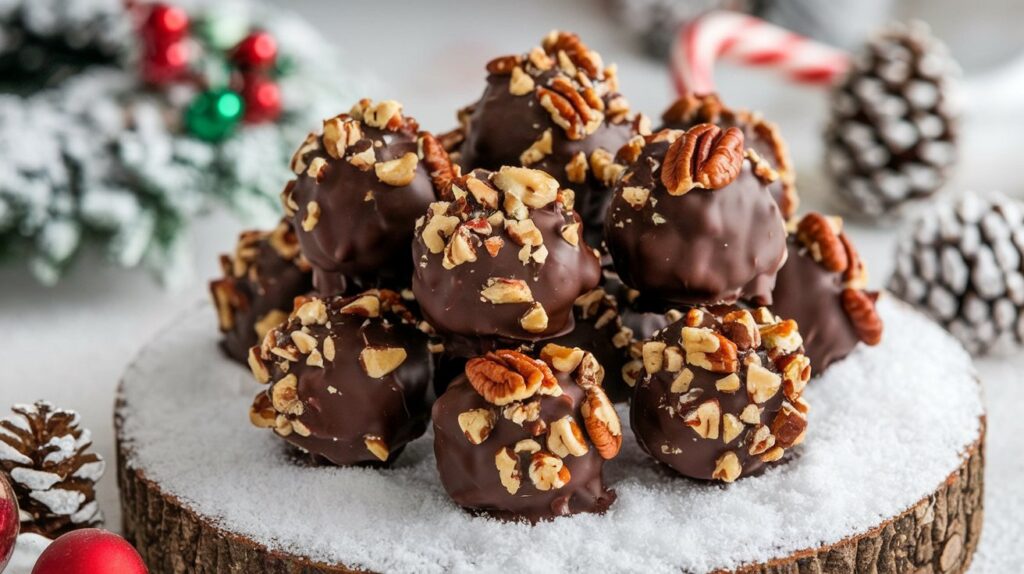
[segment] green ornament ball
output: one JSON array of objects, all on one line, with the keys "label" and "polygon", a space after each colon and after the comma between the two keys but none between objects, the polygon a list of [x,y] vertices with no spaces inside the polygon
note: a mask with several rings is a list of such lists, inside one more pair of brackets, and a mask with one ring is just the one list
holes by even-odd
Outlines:
[{"label": "green ornament ball", "polygon": [[201,93],[190,103],[185,113],[185,124],[188,132],[200,139],[211,142],[222,141],[233,133],[244,114],[244,103],[239,94],[231,90],[225,89],[217,89]]}]

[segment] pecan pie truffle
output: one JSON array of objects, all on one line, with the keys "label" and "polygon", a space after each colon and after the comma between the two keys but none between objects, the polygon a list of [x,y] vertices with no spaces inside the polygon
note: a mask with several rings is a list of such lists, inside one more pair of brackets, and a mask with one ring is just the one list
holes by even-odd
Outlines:
[{"label": "pecan pie truffle", "polygon": [[867,275],[864,265],[847,235],[843,232],[841,219],[810,212],[796,223],[796,230],[788,238],[789,257],[778,276],[774,292],[772,310],[780,316],[795,320],[800,328],[806,350],[816,375],[820,375],[831,364],[849,354],[860,341],[873,346],[881,341],[883,325],[874,305],[879,293],[866,291]]},{"label": "pecan pie truffle", "polygon": [[779,319],[763,306],[753,311],[724,306],[713,309],[694,308],[642,345],[643,364],[631,406],[631,425],[641,447],[660,462],[689,478],[730,482],[759,472],[768,464],[780,460],[788,449],[803,442],[808,404],[800,397],[811,373],[810,361],[802,352],[801,339],[795,321]]},{"label": "pecan pie truffle", "polygon": [[795,214],[800,203],[795,184],[795,172],[789,155],[788,148],[775,124],[764,119],[759,113],[741,109],[732,109],[724,105],[716,94],[697,96],[688,94],[681,97],[662,114],[663,128],[686,130],[700,123],[710,123],[725,129],[736,127],[743,131],[746,145],[769,163],[778,173],[782,185],[773,187],[773,194],[785,218],[788,219]]},{"label": "pecan pie truffle", "polygon": [[592,354],[579,350],[548,343],[537,359],[516,351],[502,349],[468,360],[464,375],[456,379],[433,406],[434,448],[441,481],[449,496],[462,507],[508,520],[537,521],[584,512],[604,512],[614,500],[616,494],[605,486],[602,475],[604,461],[616,457],[622,444],[621,422],[601,385],[604,371]]},{"label": "pecan pie truffle", "polygon": [[425,132],[417,133],[418,125],[414,119],[403,116],[401,104],[388,100],[375,103],[364,99],[355,105],[350,112],[325,120],[321,134],[311,133],[293,157],[291,166],[297,177],[282,192],[282,201],[287,214],[294,220],[303,252],[314,268],[314,284],[321,295],[341,294],[355,287],[408,287],[412,269],[409,249],[415,221],[437,197],[436,192],[453,174],[447,154],[433,136]]},{"label": "pecan pie truffle", "polygon": [[645,117],[631,115],[627,100],[618,93],[618,81],[615,66],[604,66],[599,54],[589,49],[575,34],[554,30],[527,54],[498,57],[487,64],[487,86],[480,100],[460,114],[462,140],[457,159],[465,169],[480,168],[495,170],[505,165],[520,165],[540,169],[554,176],[562,186],[576,191],[578,209],[587,227],[587,240],[598,247],[603,218],[614,177],[619,174],[613,169],[612,156],[637,131],[650,131]]},{"label": "pecan pie truffle", "polygon": [[737,128],[722,129],[710,124],[700,124],[687,131],[663,130],[651,136],[634,138],[618,152],[618,159],[629,165],[615,188],[605,227],[605,240],[616,269],[625,285],[640,291],[646,299],[671,307],[680,305],[730,303],[740,300],[769,305],[776,274],[786,259],[786,226],[771,192],[771,186],[778,184],[778,175],[767,163],[745,149],[743,132]]},{"label": "pecan pie truffle", "polygon": [[309,292],[312,288],[310,266],[301,254],[295,233],[289,220],[284,219],[270,232],[252,230],[241,233],[233,255],[221,255],[220,262],[224,277],[210,282],[210,291],[217,310],[219,327],[223,336],[222,347],[231,358],[244,364],[247,359],[249,348],[261,341],[265,333],[288,318],[295,297]]},{"label": "pecan pie truffle", "polygon": [[413,250],[415,265],[412,288],[425,318],[444,340],[446,354],[468,358],[499,347],[511,348],[567,334],[573,327],[572,305],[578,296],[596,287],[600,279],[600,261],[592,248],[583,240],[581,220],[573,208],[571,191],[560,190],[556,180],[540,170],[507,166],[494,173],[479,169],[455,181],[448,190],[451,200],[432,203],[426,215],[417,222]]},{"label": "pecan pie truffle", "polygon": [[269,332],[260,347],[252,347],[248,362],[257,381],[269,386],[256,396],[250,412],[251,421],[257,427],[268,428],[318,461],[339,465],[382,465],[392,463],[407,443],[425,433],[429,408],[427,398],[433,366],[428,337],[416,327],[416,319],[403,305],[399,294],[388,290],[371,290],[349,297],[310,298],[299,301],[287,322]]}]

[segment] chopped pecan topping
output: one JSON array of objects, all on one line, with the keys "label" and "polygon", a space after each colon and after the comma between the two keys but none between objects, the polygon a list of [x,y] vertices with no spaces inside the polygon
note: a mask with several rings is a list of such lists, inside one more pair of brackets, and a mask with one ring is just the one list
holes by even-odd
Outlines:
[{"label": "chopped pecan topping", "polygon": [[783,448],[789,448],[802,442],[807,426],[807,420],[805,414],[801,413],[796,407],[787,401],[783,403],[781,410],[777,413],[771,424],[771,432],[776,438],[776,444]]},{"label": "chopped pecan topping", "polygon": [[531,481],[536,488],[541,491],[547,491],[562,488],[570,481],[571,477],[570,471],[561,458],[549,453],[541,451],[531,455],[529,474]]},{"label": "chopped pecan topping", "polygon": [[761,404],[775,396],[778,392],[781,386],[782,381],[779,375],[759,365],[753,364],[748,367],[746,388],[748,396],[754,403]]},{"label": "chopped pecan topping", "polygon": [[380,298],[371,294],[366,294],[358,297],[354,300],[344,305],[339,311],[340,314],[347,315],[354,315],[369,318],[375,318],[380,316]]},{"label": "chopped pecan topping", "polygon": [[539,303],[535,302],[520,319],[520,324],[523,329],[530,333],[542,333],[548,328],[548,316],[543,306]]},{"label": "chopped pecan topping", "polygon": [[716,460],[716,465],[712,475],[712,478],[729,483],[733,482],[741,476],[742,468],[738,456],[733,451],[727,451]]},{"label": "chopped pecan topping", "polygon": [[512,55],[506,55],[497,57],[489,61],[486,65],[486,69],[488,73],[496,75],[507,75],[512,73],[513,69],[520,65],[520,56]]},{"label": "chopped pecan topping", "polygon": [[703,402],[696,408],[687,413],[684,418],[684,423],[689,426],[701,437],[705,439],[717,439],[719,436],[721,417],[721,409],[717,399],[712,399]]},{"label": "chopped pecan topping", "polygon": [[317,201],[309,201],[306,206],[306,214],[301,223],[302,229],[307,232],[311,232],[318,225],[321,214],[321,210]]},{"label": "chopped pecan topping", "polygon": [[407,359],[407,353],[405,349],[398,347],[366,347],[360,353],[359,359],[365,373],[372,378],[381,378],[387,375],[399,367]]},{"label": "chopped pecan topping", "polygon": [[566,416],[554,422],[550,425],[547,444],[549,450],[560,457],[564,458],[568,456],[581,456],[587,453],[589,449],[582,431],[570,415]]},{"label": "chopped pecan topping", "polygon": [[727,444],[731,443],[744,429],[744,423],[737,417],[730,413],[728,413],[723,416],[722,423],[722,435],[724,443]]},{"label": "chopped pecan topping", "polygon": [[354,145],[363,138],[361,126],[358,122],[344,115],[340,115],[323,121],[323,143],[327,152],[332,158],[339,159],[345,156],[349,147]]},{"label": "chopped pecan topping", "polygon": [[682,195],[695,188],[712,189],[719,189],[728,185],[739,175],[744,158],[744,144],[743,133],[737,128],[730,128],[724,131],[712,124],[698,124],[674,141],[667,150],[661,170],[661,180],[670,195]]},{"label": "chopped pecan topping", "polygon": [[540,358],[551,365],[558,371],[568,373],[574,372],[584,358],[585,353],[582,349],[575,347],[567,347],[552,343],[548,343],[541,349]]},{"label": "chopped pecan topping", "polygon": [[511,72],[511,77],[509,83],[509,91],[512,96],[522,96],[530,93],[534,90],[535,84],[534,79],[519,66],[515,66]]},{"label": "chopped pecan topping", "polygon": [[366,434],[368,435],[364,435],[364,444],[367,450],[382,462],[386,462],[390,454],[388,445],[382,438],[376,435]]},{"label": "chopped pecan topping", "polygon": [[527,167],[540,161],[552,153],[552,133],[550,128],[547,128],[539,138],[530,145],[520,156],[520,162],[522,166]]},{"label": "chopped pecan topping", "polygon": [[394,187],[401,187],[409,185],[415,177],[419,159],[416,153],[409,152],[398,158],[383,162],[377,162],[374,166],[375,173],[380,181]]},{"label": "chopped pecan topping", "polygon": [[471,444],[478,445],[484,442],[489,436],[494,427],[496,420],[494,413],[488,409],[473,409],[459,414],[458,419],[459,426]]},{"label": "chopped pecan topping", "polygon": [[525,281],[517,279],[501,278],[490,278],[481,292],[481,295],[485,300],[495,304],[529,303],[534,301],[533,295],[529,286]]},{"label": "chopped pecan topping", "polygon": [[271,398],[273,406],[279,413],[288,415],[301,416],[304,411],[304,406],[299,398],[297,387],[298,380],[294,374],[288,374],[275,383],[271,390]]},{"label": "chopped pecan topping", "polygon": [[501,484],[505,487],[509,494],[513,495],[517,493],[521,485],[521,473],[519,467],[519,460],[515,453],[511,448],[503,447],[496,452],[495,459],[495,464],[498,471]]}]

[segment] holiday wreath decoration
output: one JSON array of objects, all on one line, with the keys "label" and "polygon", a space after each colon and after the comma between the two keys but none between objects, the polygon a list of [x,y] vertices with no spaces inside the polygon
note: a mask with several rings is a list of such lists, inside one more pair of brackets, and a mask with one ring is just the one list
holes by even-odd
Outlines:
[{"label": "holiday wreath decoration", "polygon": [[233,3],[189,11],[170,5],[74,0],[60,4],[17,0],[0,5],[0,95],[0,259],[24,259],[38,280],[52,285],[88,243],[99,247],[116,265],[147,268],[166,280],[180,279],[187,260],[184,237],[190,218],[213,205],[225,205],[248,219],[269,221],[294,143],[326,115],[325,102],[350,97],[349,77],[332,69],[334,58],[324,58],[314,31],[292,14],[258,4]]}]

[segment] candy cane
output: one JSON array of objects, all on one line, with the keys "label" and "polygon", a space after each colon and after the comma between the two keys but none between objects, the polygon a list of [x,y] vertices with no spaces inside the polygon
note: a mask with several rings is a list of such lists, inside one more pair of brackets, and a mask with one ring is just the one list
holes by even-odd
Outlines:
[{"label": "candy cane", "polygon": [[708,94],[716,91],[713,77],[714,65],[718,58],[728,58],[746,65],[776,68],[794,80],[805,83],[827,85],[832,83],[848,69],[850,57],[846,52],[814,41],[752,16],[729,11],[712,11],[693,20],[680,29],[671,51],[671,65],[675,86],[679,93]]}]

